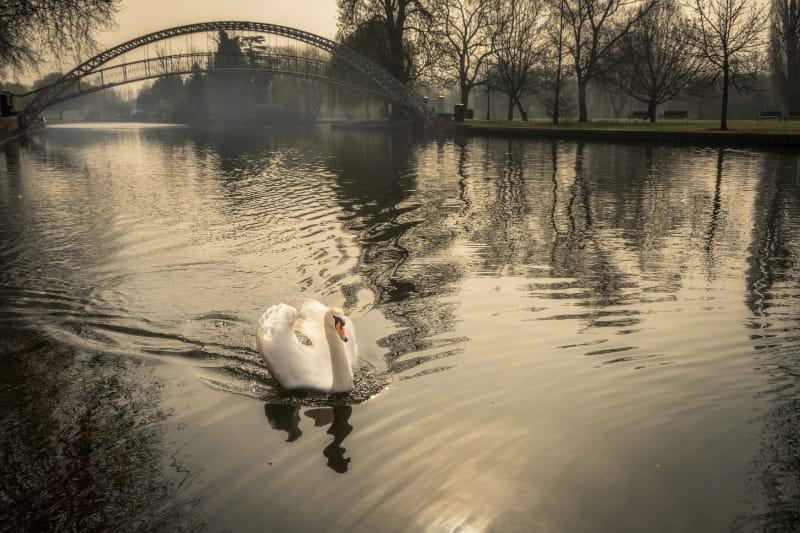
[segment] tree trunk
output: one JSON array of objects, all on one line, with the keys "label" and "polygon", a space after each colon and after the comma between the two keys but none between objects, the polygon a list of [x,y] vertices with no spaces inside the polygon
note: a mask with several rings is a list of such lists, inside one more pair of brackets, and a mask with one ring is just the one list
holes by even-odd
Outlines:
[{"label": "tree trunk", "polygon": [[552,120],[553,125],[559,126],[560,104],[561,80],[562,67],[563,51],[562,45],[563,43],[564,9],[563,0],[562,0],[559,13],[559,30],[557,46],[557,61],[556,74]]},{"label": "tree trunk", "polygon": [[471,89],[468,84],[462,83],[460,88],[461,90],[461,104],[464,105],[465,109],[468,107],[469,95]]},{"label": "tree trunk", "polygon": [[405,120],[407,117],[405,110],[400,106],[396,104],[391,104],[391,113],[390,120]]},{"label": "tree trunk", "polygon": [[507,112],[507,120],[512,121],[513,119],[513,114],[514,98],[511,96],[509,96]]},{"label": "tree trunk", "polygon": [[528,120],[527,111],[528,110],[524,109],[521,103],[521,101],[518,97],[516,100],[517,107],[519,110],[522,121],[526,121]]},{"label": "tree trunk", "polygon": [[654,99],[650,98],[648,102],[648,110],[649,118],[651,123],[655,123],[656,121],[656,103]]},{"label": "tree trunk", "polygon": [[720,130],[727,131],[727,117],[728,105],[729,83],[729,66],[726,60],[723,65],[723,80],[721,112]]},{"label": "tree trunk", "polygon": [[606,91],[608,95],[609,101],[612,108],[613,118],[619,119],[622,115],[622,109],[625,97],[624,92],[619,90],[615,87],[610,85],[607,85]]},{"label": "tree trunk", "polygon": [[559,67],[556,80],[554,95],[554,102],[552,114],[552,124],[557,126],[559,125],[560,103],[560,91],[561,87],[560,70],[560,64]]},{"label": "tree trunk", "polygon": [[786,74],[784,91],[784,104],[788,111],[796,111],[800,110],[800,93],[797,89],[800,83],[800,48],[798,45],[798,39],[795,33],[786,38]]},{"label": "tree trunk", "polygon": [[390,50],[389,65],[390,73],[396,77],[399,81],[405,85],[408,81],[405,70],[403,50],[403,26],[396,27],[394,23],[387,23],[386,27]]},{"label": "tree trunk", "polygon": [[579,110],[579,122],[588,122],[588,114],[586,102],[586,85],[584,81],[578,80],[578,88]]}]

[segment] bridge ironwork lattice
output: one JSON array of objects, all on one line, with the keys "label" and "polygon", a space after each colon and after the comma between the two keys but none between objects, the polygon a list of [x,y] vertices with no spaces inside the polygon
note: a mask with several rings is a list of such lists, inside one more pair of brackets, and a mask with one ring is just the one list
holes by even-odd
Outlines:
[{"label": "bridge ironwork lattice", "polygon": [[[46,107],[74,96],[113,86],[158,76],[191,73],[195,61],[202,70],[233,71],[267,70],[329,81],[370,93],[400,105],[430,121],[431,113],[424,100],[382,68],[352,49],[329,39],[298,29],[273,24],[247,21],[213,21],[179,26],[162,30],[138,37],[104,51],[74,68],[55,83],[40,91],[35,98],[22,111],[19,124],[25,129]],[[149,44],[179,36],[197,33],[214,32],[219,30],[270,34],[304,43],[330,53],[333,61],[276,54],[257,54],[252,64],[219,68],[213,64],[213,53],[191,53],[157,57],[101,68],[114,59],[126,53]],[[187,62],[193,62],[187,70]],[[350,68],[341,67],[342,62]]]},{"label": "bridge ironwork lattice", "polygon": [[371,94],[377,97],[395,101],[382,92],[380,87],[365,75],[346,64],[294,55],[265,53],[251,54],[244,58],[234,55],[226,56],[211,52],[195,52],[147,58],[97,69],[79,78],[77,82],[68,87],[60,94],[53,97],[47,105],[53,105],[76,97],[123,84],[169,75],[192,74],[202,72],[248,72],[259,71],[274,74],[283,74],[319,80],[350,88]]}]

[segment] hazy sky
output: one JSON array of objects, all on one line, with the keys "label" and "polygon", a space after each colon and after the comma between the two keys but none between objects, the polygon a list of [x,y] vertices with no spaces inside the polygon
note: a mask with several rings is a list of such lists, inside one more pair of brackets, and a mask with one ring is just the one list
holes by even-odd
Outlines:
[{"label": "hazy sky", "polygon": [[[115,16],[117,28],[109,32],[102,32],[95,35],[103,50],[139,36],[159,30],[192,23],[219,20],[239,20],[272,23],[292,27],[320,35],[331,39],[335,37],[337,16],[336,0],[123,0],[120,11]],[[19,73],[13,80],[29,84],[48,72],[56,71],[67,72],[77,65],[70,57],[40,66],[40,72]]]},{"label": "hazy sky", "polygon": [[116,15],[118,27],[115,31],[102,33],[97,36],[101,44],[109,47],[150,32],[162,29],[191,23],[218,20],[242,20],[271,23],[288,26],[314,33],[330,38],[335,37],[336,27],[336,0],[123,0],[122,8]]}]

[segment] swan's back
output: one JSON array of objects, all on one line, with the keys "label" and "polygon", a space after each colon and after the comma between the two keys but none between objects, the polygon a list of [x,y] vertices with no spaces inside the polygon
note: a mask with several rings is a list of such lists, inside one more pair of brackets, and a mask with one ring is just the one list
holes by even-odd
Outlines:
[{"label": "swan's back", "polygon": [[[325,390],[329,388],[333,380],[330,354],[325,336],[323,318],[327,308],[319,302],[307,300],[300,314],[294,307],[281,303],[267,309],[259,319],[256,334],[257,347],[275,378],[287,389],[306,389]],[[301,342],[295,333],[296,329],[306,337],[307,342]]]}]

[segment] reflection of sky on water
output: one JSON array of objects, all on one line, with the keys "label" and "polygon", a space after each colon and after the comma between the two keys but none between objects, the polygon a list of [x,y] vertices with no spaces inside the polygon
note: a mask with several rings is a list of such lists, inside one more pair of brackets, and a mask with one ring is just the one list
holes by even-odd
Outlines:
[{"label": "reflection of sky on water", "polygon": [[[505,353],[514,351],[507,334],[503,340],[487,337],[486,332],[507,327],[509,318],[546,323],[557,349],[579,353],[600,365],[630,364],[637,370],[675,365],[692,365],[698,362],[697,349],[730,336],[730,324],[746,321],[745,309],[739,309],[742,261],[759,229],[753,230],[766,222],[765,239],[779,240],[760,246],[759,252],[784,256],[758,261],[784,266],[795,247],[785,248],[783,233],[797,235],[796,217],[784,214],[791,202],[776,198],[766,210],[748,180],[758,174],[772,175],[771,164],[789,172],[797,165],[795,157],[727,149],[685,149],[692,157],[677,157],[673,147],[598,145],[579,143],[471,139],[461,144],[430,145],[411,150],[416,166],[412,192],[392,209],[372,214],[363,237],[366,277],[379,285],[375,293],[386,295],[382,309],[402,328],[381,341],[389,350],[390,369],[404,378],[424,376],[473,362],[460,358],[468,348],[501,344]],[[502,288],[496,302],[489,303],[490,286],[507,287],[507,283],[491,281],[498,276],[511,280],[512,291],[525,290],[532,300],[515,308],[506,304],[514,299]],[[780,524],[787,495],[771,491],[776,511],[767,515]],[[797,343],[782,330],[780,343],[756,348],[794,350]],[[476,299],[497,311],[490,318],[468,305]],[[789,320],[797,321],[797,307],[778,296]],[[516,363],[504,356],[500,381]],[[469,293],[482,276],[489,282],[471,298]],[[791,186],[780,184],[780,193],[797,200]],[[571,343],[559,345],[555,338],[569,338],[571,330],[579,334]],[[794,418],[784,405],[771,413],[782,413],[789,422]],[[786,428],[770,436],[785,443]],[[685,400],[690,404],[704,400],[689,393]],[[777,230],[773,226],[778,218],[790,226]],[[795,469],[781,462],[783,476]],[[551,345],[531,336],[524,341]],[[739,353],[744,347],[731,345],[726,348]],[[782,380],[797,382],[784,372]],[[783,396],[796,399],[796,391]],[[668,386],[663,393],[676,394]]]},{"label": "reflection of sky on water", "polygon": [[[236,517],[286,516],[274,523],[351,530],[358,525],[501,531],[534,525],[575,531],[614,526],[635,530],[658,515],[678,529],[695,526],[757,528],[795,523],[798,472],[791,458],[798,427],[796,257],[799,248],[797,156],[783,152],[498,139],[418,141],[402,136],[352,133],[278,134],[130,128],[117,131],[49,132],[42,144],[4,155],[0,193],[4,261],[1,317],[5,325],[33,327],[110,359],[176,362],[210,390],[193,385],[148,388],[146,377],[104,363],[85,388],[62,387],[76,411],[90,413],[76,442],[101,442],[118,434],[148,466],[164,448],[172,450],[185,477],[175,501],[193,496],[220,526],[237,524]],[[252,346],[252,323],[266,304],[300,299],[310,294],[345,306],[357,321],[369,385],[353,406],[279,392]],[[140,415],[155,412],[162,401],[180,406],[152,427],[182,420],[168,440],[155,433],[125,433],[97,404],[140,389],[154,392],[144,396]],[[31,410],[46,403],[35,389],[47,368],[3,363],[16,380],[7,397],[29,394]],[[5,438],[24,457],[24,438],[35,431],[18,420]],[[83,448],[99,454],[95,478],[115,467],[107,449],[91,443]],[[67,475],[54,477],[64,488],[79,461],[51,444]],[[42,440],[53,443],[66,426],[41,423]],[[319,513],[305,517],[295,502],[308,501]],[[109,516],[123,516],[130,508],[109,502]],[[86,368],[65,360],[67,376]],[[147,498],[133,498],[130,505],[148,507]],[[164,481],[150,468],[149,484]],[[247,409],[259,397],[256,417]]]}]

